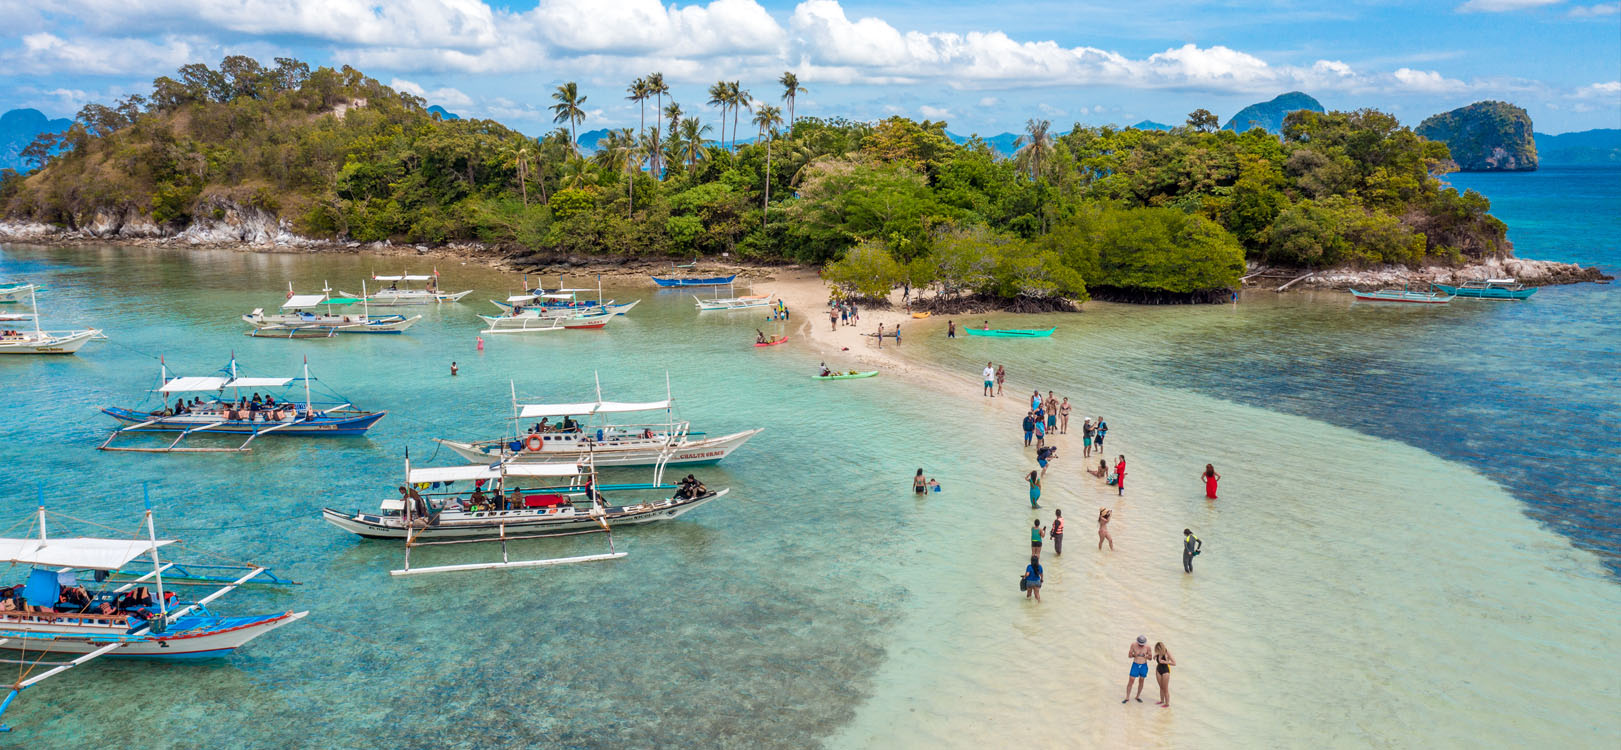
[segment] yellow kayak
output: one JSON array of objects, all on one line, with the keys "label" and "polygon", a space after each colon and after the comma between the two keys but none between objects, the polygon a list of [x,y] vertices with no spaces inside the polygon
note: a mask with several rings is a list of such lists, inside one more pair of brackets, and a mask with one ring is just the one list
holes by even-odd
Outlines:
[{"label": "yellow kayak", "polygon": [[931,313],[929,312],[915,312],[911,314],[911,318],[918,319],[924,319],[930,317]]}]

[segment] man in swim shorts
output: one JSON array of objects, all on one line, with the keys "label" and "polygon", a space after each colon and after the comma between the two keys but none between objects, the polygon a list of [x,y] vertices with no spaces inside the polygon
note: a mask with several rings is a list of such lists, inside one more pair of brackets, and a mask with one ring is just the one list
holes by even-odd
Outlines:
[{"label": "man in swim shorts", "polygon": [[995,372],[991,362],[988,362],[983,371],[983,384],[984,388],[983,395],[990,397],[994,397],[993,388]]},{"label": "man in swim shorts", "polygon": [[1148,662],[1152,654],[1147,642],[1146,636],[1140,635],[1128,650],[1128,656],[1132,661],[1129,672],[1126,694],[1126,699],[1121,702],[1126,703],[1132,699],[1132,682],[1136,682],[1137,693],[1135,699],[1141,703],[1140,695],[1148,673]]}]

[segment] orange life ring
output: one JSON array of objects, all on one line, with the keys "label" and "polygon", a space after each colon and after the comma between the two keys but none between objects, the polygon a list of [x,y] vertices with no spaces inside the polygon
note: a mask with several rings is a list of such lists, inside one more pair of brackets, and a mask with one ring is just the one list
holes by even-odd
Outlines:
[{"label": "orange life ring", "polygon": [[541,436],[537,435],[529,435],[525,442],[526,451],[535,452],[541,451],[543,447],[543,440]]}]

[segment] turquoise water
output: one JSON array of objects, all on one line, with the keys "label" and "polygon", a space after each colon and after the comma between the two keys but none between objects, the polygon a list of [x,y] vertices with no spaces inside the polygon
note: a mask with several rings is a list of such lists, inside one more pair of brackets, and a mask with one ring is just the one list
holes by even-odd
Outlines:
[{"label": "turquoise water", "polygon": [[[1600,745],[1618,731],[1616,562],[1616,286],[1546,288],[1527,305],[1453,305],[1442,311],[1353,306],[1333,294],[1248,298],[1237,307],[1155,308],[1092,305],[1044,343],[910,336],[903,356],[961,376],[820,383],[807,377],[822,357],[803,341],[757,351],[751,313],[697,315],[685,294],[622,289],[611,296],[646,300],[607,330],[487,339],[476,351],[477,318],[517,282],[487,269],[439,262],[448,289],[478,288],[466,303],[434,309],[407,335],[287,341],[244,338],[238,314],[279,302],[287,286],[351,288],[365,275],[400,271],[400,259],[176,250],[0,247],[0,276],[44,281],[47,321],[102,326],[110,337],[74,358],[7,358],[0,455],[11,468],[0,516],[22,520],[42,493],[51,509],[82,518],[136,523],[143,484],[158,504],[160,529],[202,552],[267,563],[305,585],[230,595],[224,612],[312,611],[218,665],[101,662],[29,690],[5,717],[28,746],[325,747],[654,747],[1329,746]],[[667,372],[682,414],[708,432],[767,428],[734,456],[697,474],[732,494],[676,522],[616,533],[624,560],[560,568],[391,579],[399,547],[360,541],[320,522],[320,507],[370,508],[398,482],[406,450],[418,465],[456,463],[430,437],[483,438],[504,428],[511,380],[525,400],[589,400],[595,372],[608,399],[659,399]],[[317,377],[359,405],[391,411],[366,439],[260,441],[252,454],[164,456],[94,452],[112,423],[97,407],[136,402],[155,380],[160,355],[176,374],[209,375],[233,353],[252,375],[293,375],[306,354]],[[1079,447],[1067,442],[1047,480],[1044,505],[1065,509],[1071,529],[1038,608],[1017,595],[1031,516],[1019,476],[1030,467],[1005,404],[977,398],[976,371],[987,357],[1009,364],[1009,392],[1051,388],[1111,422],[1110,452],[1129,454],[1133,481],[1124,500],[1080,472]],[[1619,265],[1616,220],[1557,197],[1559,182],[1516,183],[1495,175],[1484,185],[1523,255]],[[1120,705],[1126,643],[1144,631],[1176,654],[1175,709]],[[601,552],[601,538],[515,544],[517,553],[547,556]],[[1115,554],[1096,552],[1090,520],[1100,505],[1115,508]],[[1181,527],[1192,525],[1208,545],[1192,578],[1180,571]],[[412,554],[417,564],[490,560],[483,550],[442,548]],[[1207,461],[1224,473],[1221,502],[1206,503],[1194,477]],[[920,465],[947,490],[917,501],[908,480]],[[1621,186],[1614,173],[1570,177],[1577,193]],[[1556,246],[1561,204],[1584,243]]]}]

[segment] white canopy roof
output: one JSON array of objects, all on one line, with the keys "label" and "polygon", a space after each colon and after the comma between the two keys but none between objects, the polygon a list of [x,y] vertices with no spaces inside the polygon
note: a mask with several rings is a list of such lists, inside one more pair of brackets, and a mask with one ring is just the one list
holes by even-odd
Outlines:
[{"label": "white canopy roof", "polygon": [[36,538],[0,538],[0,561],[17,564],[88,569],[117,570],[132,560],[148,553],[155,547],[171,544],[174,540],[119,539],[85,538],[57,538],[41,540]]},{"label": "white canopy roof", "polygon": [[557,299],[570,300],[574,298],[574,294],[570,293],[548,293],[539,296],[549,299]]},{"label": "white canopy roof", "polygon": [[372,279],[382,281],[423,281],[430,280],[434,277],[430,275],[396,275],[392,276],[374,275]]},{"label": "white canopy roof", "polygon": [[577,415],[584,416],[594,413],[597,403],[593,402],[562,404],[527,404],[522,406],[519,417],[525,419],[547,417],[556,417]]},{"label": "white canopy roof", "polygon": [[576,464],[515,464],[507,466],[504,473],[499,465],[481,465],[412,469],[406,478],[409,483],[466,481],[483,479],[488,480],[499,478],[504,474],[510,476],[541,477],[565,477],[578,475],[580,471]]},{"label": "white canopy roof", "polygon": [[161,387],[158,391],[166,393],[217,391],[224,388],[229,379],[221,377],[177,377],[170,380]]},{"label": "white canopy roof", "polygon": [[505,300],[509,303],[522,303],[531,301],[537,298],[535,295],[514,295],[509,297]]},{"label": "white canopy roof", "polygon": [[225,387],[232,388],[259,388],[282,387],[291,382],[293,378],[240,377],[226,383]]},{"label": "white canopy roof", "polygon": [[582,288],[560,288],[555,292],[562,293],[577,293],[592,292],[596,289]]},{"label": "white canopy roof", "polygon": [[299,308],[320,305],[328,298],[323,294],[321,295],[295,295],[287,299],[281,306],[283,308]]},{"label": "white canopy roof", "polygon": [[664,410],[672,405],[671,399],[652,402],[617,402],[609,401],[566,404],[527,404],[522,406],[519,418],[526,419],[544,417],[573,416],[587,416],[600,413],[617,413]]}]

